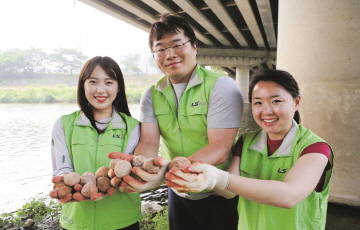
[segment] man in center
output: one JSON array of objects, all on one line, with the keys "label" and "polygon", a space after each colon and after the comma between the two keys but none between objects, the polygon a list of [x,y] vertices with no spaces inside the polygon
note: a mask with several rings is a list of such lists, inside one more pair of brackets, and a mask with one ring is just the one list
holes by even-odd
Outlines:
[{"label": "man in center", "polygon": [[[134,155],[143,155],[149,158],[158,156],[159,145],[161,140],[160,155],[170,161],[179,156],[187,157],[190,161],[199,161],[214,165],[219,168],[226,170],[229,163],[231,148],[241,123],[243,108],[243,98],[238,85],[232,78],[208,70],[197,65],[197,40],[194,32],[188,22],[181,18],[170,14],[164,14],[151,27],[149,37],[149,45],[158,67],[165,75],[157,84],[150,87],[144,92],[141,101],[141,138]],[[218,195],[213,191],[204,191],[200,193],[179,193],[169,187],[168,194],[168,207],[170,230],[204,229],[209,230],[225,230],[237,229],[238,216],[237,211],[237,197],[228,200]],[[139,192],[157,187],[165,181],[164,174],[157,177],[155,181],[141,183],[134,180],[126,180],[128,189],[135,192]]]}]

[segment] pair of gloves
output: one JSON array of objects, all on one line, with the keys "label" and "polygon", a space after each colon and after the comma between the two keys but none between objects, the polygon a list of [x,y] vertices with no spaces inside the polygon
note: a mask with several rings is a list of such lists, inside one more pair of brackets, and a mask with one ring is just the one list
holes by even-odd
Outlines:
[{"label": "pair of gloves", "polygon": [[177,190],[179,192],[200,192],[204,190],[212,190],[216,187],[218,189],[222,190],[227,189],[229,181],[229,172],[218,169],[214,166],[205,163],[195,162],[190,165],[186,166],[182,169],[176,168],[172,168],[166,175],[166,184],[167,186]]}]

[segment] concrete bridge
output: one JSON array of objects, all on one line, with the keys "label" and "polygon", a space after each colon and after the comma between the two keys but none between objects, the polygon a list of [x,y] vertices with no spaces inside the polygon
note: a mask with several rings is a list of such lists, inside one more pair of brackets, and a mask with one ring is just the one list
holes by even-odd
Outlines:
[{"label": "concrete bridge", "polygon": [[[163,13],[169,12],[180,16],[188,20],[194,29],[199,40],[198,55],[198,64],[220,67],[237,80],[245,96],[248,91],[249,77],[255,69],[269,69],[276,68],[286,70],[295,76],[300,86],[303,101],[300,111],[303,125],[312,130],[323,138],[332,146],[335,153],[335,164],[329,201],[360,207],[360,58],[360,0],[332,0],[322,1],[304,0],[300,1],[290,0],[80,0],[80,1],[145,31],[149,31],[150,25]],[[250,112],[244,117],[249,120]]]}]

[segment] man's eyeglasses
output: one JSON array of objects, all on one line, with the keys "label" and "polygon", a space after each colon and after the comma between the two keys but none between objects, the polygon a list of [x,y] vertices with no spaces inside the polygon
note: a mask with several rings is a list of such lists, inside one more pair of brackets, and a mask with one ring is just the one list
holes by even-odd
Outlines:
[{"label": "man's eyeglasses", "polygon": [[172,46],[165,48],[158,48],[153,51],[157,56],[161,57],[166,55],[168,49],[172,49],[175,53],[182,50],[185,44],[189,42],[190,41],[192,40],[189,40],[183,43],[178,43]]}]

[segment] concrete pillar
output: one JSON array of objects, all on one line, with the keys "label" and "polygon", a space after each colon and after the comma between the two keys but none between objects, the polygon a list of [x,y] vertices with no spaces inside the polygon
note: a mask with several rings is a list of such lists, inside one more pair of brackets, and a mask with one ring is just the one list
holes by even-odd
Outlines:
[{"label": "concrete pillar", "polygon": [[236,69],[236,81],[238,84],[243,94],[245,104],[249,102],[248,98],[249,80],[249,68],[246,66],[237,66]]},{"label": "concrete pillar", "polygon": [[319,135],[331,145],[335,154],[334,168],[330,193],[330,201],[357,206],[360,206],[360,93],[360,0],[348,0],[344,1],[338,0],[316,1],[311,0],[297,1],[280,0],[279,5],[277,69],[282,69],[290,72],[298,81],[300,88],[300,92],[303,98],[300,110],[303,125]]}]

